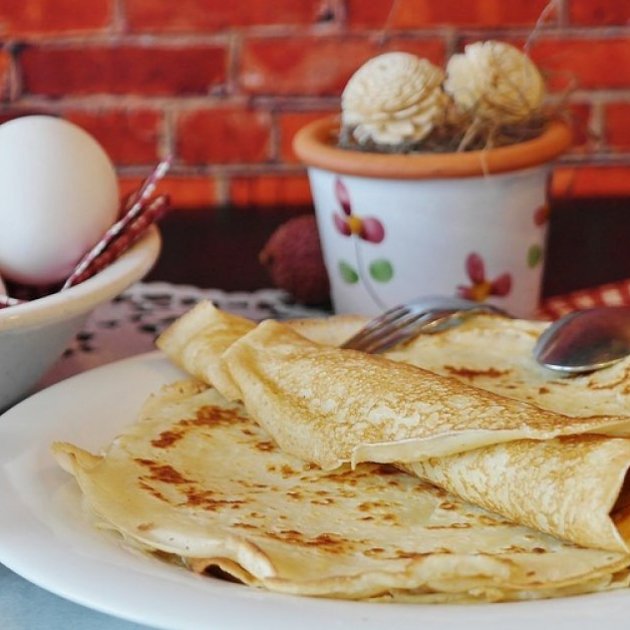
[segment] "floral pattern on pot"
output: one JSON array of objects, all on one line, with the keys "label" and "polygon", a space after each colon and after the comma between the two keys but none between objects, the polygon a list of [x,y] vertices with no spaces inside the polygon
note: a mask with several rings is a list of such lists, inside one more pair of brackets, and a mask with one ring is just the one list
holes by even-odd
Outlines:
[{"label": "floral pattern on pot", "polygon": [[338,264],[338,268],[340,275],[346,283],[351,284],[356,284],[359,280],[359,276],[356,270],[351,264],[344,260],[340,260]]},{"label": "floral pattern on pot", "polygon": [[348,190],[341,178],[337,177],[334,183],[334,194],[341,210],[333,213],[333,222],[338,233],[345,237],[353,238],[355,248],[356,268],[350,263],[344,260],[338,261],[338,268],[340,275],[344,281],[350,284],[355,284],[359,282],[363,285],[373,301],[381,308],[386,308],[369,278],[381,284],[389,282],[394,276],[394,268],[389,260],[382,258],[374,259],[366,265],[364,261],[361,246],[361,241],[379,245],[384,239],[386,234],[385,227],[381,221],[374,217],[366,217],[356,214],[353,210]]},{"label": "floral pattern on pot", "polygon": [[481,256],[474,252],[469,254],[466,260],[465,266],[467,274],[472,284],[467,286],[460,285],[458,288],[458,295],[463,298],[479,302],[483,302],[491,296],[503,297],[508,295],[512,288],[512,276],[508,273],[503,273],[491,281],[486,278],[485,264]]},{"label": "floral pattern on pot", "polygon": [[541,246],[537,244],[533,244],[528,248],[527,255],[527,261],[528,267],[533,268],[542,263],[543,257],[543,250]]},{"label": "floral pattern on pot", "polygon": [[343,214],[337,213],[333,213],[333,218],[337,231],[345,236],[355,236],[363,240],[373,243],[378,243],[382,242],[385,236],[385,230],[383,225],[378,219],[371,217],[362,217],[353,213],[347,188],[340,178],[336,178],[335,183],[335,196],[341,207]]},{"label": "floral pattern on pot", "polygon": [[545,204],[536,209],[533,216],[533,220],[535,225],[541,227],[548,223],[550,211],[549,205]]},{"label": "floral pattern on pot", "polygon": [[[539,244],[536,243],[531,245],[528,249],[527,254],[527,264],[529,268],[533,268],[542,263],[544,256],[543,247]],[[541,228],[544,228],[548,222],[550,209],[549,211],[549,205],[545,204],[535,209],[533,216],[534,225]]]}]

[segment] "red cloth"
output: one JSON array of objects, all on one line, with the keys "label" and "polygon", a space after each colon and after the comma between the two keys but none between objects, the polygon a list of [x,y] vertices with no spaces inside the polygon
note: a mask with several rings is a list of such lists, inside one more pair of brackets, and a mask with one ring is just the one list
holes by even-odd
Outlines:
[{"label": "red cloth", "polygon": [[541,304],[539,311],[539,318],[544,319],[556,319],[571,311],[602,306],[620,306],[630,305],[630,279],[609,283],[591,288],[578,290],[561,296],[553,296],[544,300]]}]

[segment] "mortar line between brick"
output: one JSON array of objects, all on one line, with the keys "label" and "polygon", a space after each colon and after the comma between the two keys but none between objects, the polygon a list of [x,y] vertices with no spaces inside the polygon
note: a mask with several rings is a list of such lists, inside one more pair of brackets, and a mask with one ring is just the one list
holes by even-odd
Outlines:
[{"label": "mortar line between brick", "polygon": [[112,6],[112,32],[117,35],[120,35],[125,33],[127,29],[127,24],[126,13],[124,7],[124,0],[114,0]]}]

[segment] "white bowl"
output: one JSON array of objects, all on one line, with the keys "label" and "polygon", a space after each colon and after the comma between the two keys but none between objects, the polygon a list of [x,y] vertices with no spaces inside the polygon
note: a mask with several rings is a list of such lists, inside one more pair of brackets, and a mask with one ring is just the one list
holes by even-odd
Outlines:
[{"label": "white bowl", "polygon": [[160,252],[161,240],[157,228],[152,227],[145,236],[113,263],[91,278],[62,292],[52,294],[17,306],[0,309],[0,410],[4,410],[27,395],[43,375],[57,360],[93,310],[99,305],[112,299],[141,278],[151,269]]}]

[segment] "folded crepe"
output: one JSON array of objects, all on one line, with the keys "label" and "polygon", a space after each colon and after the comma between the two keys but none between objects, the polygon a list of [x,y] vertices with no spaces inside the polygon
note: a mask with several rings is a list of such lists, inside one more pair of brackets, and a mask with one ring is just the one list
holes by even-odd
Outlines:
[{"label": "folded crepe", "polygon": [[[447,333],[430,336],[442,345],[442,357],[454,364],[453,376],[445,376],[406,363],[327,346],[309,340],[289,326],[270,321],[251,327],[245,334],[230,325],[231,316],[217,311],[210,304],[202,304],[176,323],[157,343],[167,355],[196,376],[216,386],[229,400],[242,400],[250,416],[269,432],[283,451],[328,469],[366,461],[395,464],[469,501],[520,523],[586,546],[627,553],[630,536],[629,492],[624,483],[630,462],[630,440],[617,438],[630,432],[629,415],[598,415],[591,404],[589,416],[558,414],[561,396],[555,395],[556,411],[532,405],[532,390],[517,384],[511,391],[512,398],[462,382],[477,368],[451,356]],[[182,334],[187,317],[203,320],[203,334],[221,341],[198,349],[195,364],[185,360],[187,347],[198,342],[197,334]],[[324,323],[310,325],[322,342]],[[503,371],[488,365],[486,373],[492,375]],[[527,390],[526,402],[518,399],[521,389]],[[500,337],[494,337],[494,348],[501,346]],[[528,382],[527,371],[521,371],[521,380]],[[308,335],[309,325],[299,331]]]},{"label": "folded crepe", "polygon": [[183,382],[169,386],[146,402],[138,421],[116,438],[101,456],[66,443],[56,443],[53,450],[62,466],[75,476],[97,525],[120,534],[128,546],[172,560],[200,573],[224,573],[244,583],[286,593],[343,598],[427,602],[499,601],[560,596],[626,587],[630,580],[630,554],[577,547],[477,508],[420,479],[380,464],[359,464],[354,470],[345,464],[331,473],[281,451],[265,430],[250,418],[241,404],[229,402],[215,390],[197,382]]}]

